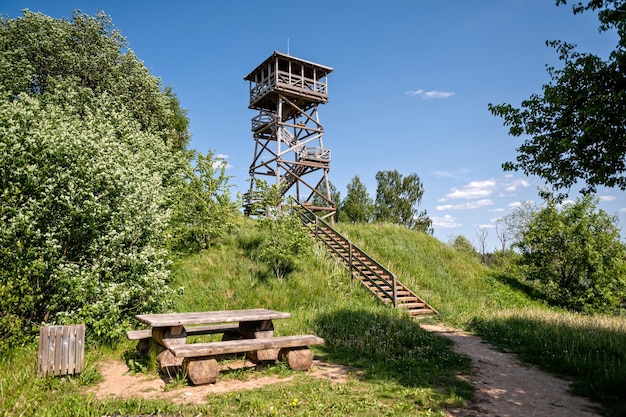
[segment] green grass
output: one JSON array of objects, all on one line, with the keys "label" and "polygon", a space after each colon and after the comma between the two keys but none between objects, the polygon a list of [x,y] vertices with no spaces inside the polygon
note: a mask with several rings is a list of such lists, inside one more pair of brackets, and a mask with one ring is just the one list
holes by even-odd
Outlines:
[{"label": "green grass", "polygon": [[605,414],[619,416],[626,415],[626,317],[588,316],[566,312],[550,307],[537,291],[512,277],[487,268],[472,257],[458,252],[427,235],[408,231],[395,225],[347,225],[339,224],[337,228],[354,242],[393,270],[401,281],[406,284],[439,311],[443,321],[471,330],[500,348],[518,354],[525,360],[572,381],[573,392],[599,402]]},{"label": "green grass", "polygon": [[[403,313],[380,304],[321,248],[315,244],[294,271],[281,281],[275,280],[270,269],[251,260],[261,239],[250,220],[244,219],[241,229],[220,244],[200,254],[182,257],[174,263],[173,286],[184,288],[176,300],[175,311],[213,310],[261,307],[292,312],[292,318],[275,321],[277,335],[315,333],[325,339],[325,345],[313,348],[318,359],[359,369],[346,383],[334,384],[279,365],[259,371],[245,371],[220,374],[217,384],[229,378],[247,378],[259,375],[292,376],[294,381],[243,392],[210,395],[204,405],[178,405],[166,400],[119,399],[97,400],[88,391],[100,378],[98,366],[103,359],[134,360],[133,370],[150,373],[155,364],[140,361],[132,355],[133,344],[125,340],[112,348],[87,349],[87,370],[77,377],[41,378],[36,376],[36,347],[30,346],[0,355],[0,417],[69,415],[74,416],[131,415],[193,416],[202,415],[247,416],[346,416],[445,416],[445,407],[462,405],[472,396],[472,388],[457,376],[468,371],[469,360],[453,353],[448,340],[424,331]],[[599,317],[591,318],[552,310],[509,277],[496,274],[473,258],[459,253],[429,236],[388,225],[341,225],[337,227],[363,249],[394,271],[401,280],[442,313],[438,319],[453,325],[471,329],[505,349],[519,353],[529,361],[541,357],[540,365],[573,379],[576,392],[601,401],[607,414],[620,415],[624,402],[618,398],[624,387],[626,341],[624,320]],[[179,379],[170,390],[185,390],[185,382]]]},{"label": "green grass", "polygon": [[413,232],[397,225],[354,225],[338,224],[337,229],[352,241],[396,274],[397,278],[440,312],[440,319],[457,326],[464,326],[474,317],[499,311],[504,308],[524,309],[533,306],[542,306],[541,302],[531,300],[526,293],[505,283],[488,267],[480,263],[476,257],[459,252],[424,233]]}]

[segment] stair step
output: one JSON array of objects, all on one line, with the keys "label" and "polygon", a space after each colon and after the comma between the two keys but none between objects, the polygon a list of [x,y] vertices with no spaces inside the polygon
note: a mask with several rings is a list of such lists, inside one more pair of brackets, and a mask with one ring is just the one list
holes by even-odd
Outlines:
[{"label": "stair step", "polygon": [[398,303],[397,306],[400,307],[407,309],[412,309],[425,308],[426,306],[426,304],[422,302],[423,303]]},{"label": "stair step", "polygon": [[408,311],[409,315],[413,316],[428,315],[432,315],[436,314],[436,312],[429,308],[426,308],[422,309],[410,310]]}]

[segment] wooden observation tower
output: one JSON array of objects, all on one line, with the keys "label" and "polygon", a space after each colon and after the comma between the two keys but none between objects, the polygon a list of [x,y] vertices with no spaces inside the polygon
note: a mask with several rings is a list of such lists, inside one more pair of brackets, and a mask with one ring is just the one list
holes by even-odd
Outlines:
[{"label": "wooden observation tower", "polygon": [[331,199],[328,174],[330,168],[331,150],[323,146],[324,129],[318,117],[318,106],[328,102],[328,89],[327,76],[334,69],[281,53],[275,52],[243,79],[249,82],[249,108],[259,112],[252,120],[252,130],[255,143],[254,157],[249,172],[251,177],[250,190],[246,195],[244,203],[246,215],[260,214],[254,211],[255,204],[259,202],[259,191],[257,187],[256,180],[264,176],[271,177],[265,181],[280,187],[283,196],[290,195],[299,203],[308,208],[322,218],[332,218],[336,210],[335,204]]}]

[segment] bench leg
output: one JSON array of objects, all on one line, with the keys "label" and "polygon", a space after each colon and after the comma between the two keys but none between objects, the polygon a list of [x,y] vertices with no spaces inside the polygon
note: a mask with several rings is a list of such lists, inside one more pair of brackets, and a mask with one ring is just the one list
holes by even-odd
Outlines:
[{"label": "bench leg", "polygon": [[139,354],[143,356],[147,356],[149,354],[151,345],[151,338],[143,338],[145,339],[140,339],[137,344],[137,350]]},{"label": "bench leg", "polygon": [[269,362],[273,363],[277,361],[279,353],[279,349],[266,349],[262,350],[259,350],[246,352],[246,357],[254,363]]},{"label": "bench leg", "polygon": [[212,358],[209,359],[205,358],[185,358],[183,362],[183,369],[189,379],[194,385],[198,385],[214,383],[217,379],[219,368],[217,361]]},{"label": "bench leg", "polygon": [[[272,338],[274,334],[274,328],[272,320],[261,320],[263,321],[239,322],[239,330],[242,338],[259,339]],[[266,349],[264,350],[260,350],[248,352],[246,353],[246,357],[254,363],[267,362],[276,362],[278,359],[278,355],[279,349]]]},{"label": "bench leg", "polygon": [[305,347],[303,348],[284,348],[280,350],[279,356],[280,360],[284,360],[287,364],[292,370],[309,370],[312,364],[313,356],[312,352],[309,348]]},{"label": "bench leg", "polygon": [[163,347],[157,344],[157,354],[156,358],[159,366],[160,373],[169,377],[173,376],[180,372],[180,368],[183,363],[183,359],[175,357],[170,350]]}]

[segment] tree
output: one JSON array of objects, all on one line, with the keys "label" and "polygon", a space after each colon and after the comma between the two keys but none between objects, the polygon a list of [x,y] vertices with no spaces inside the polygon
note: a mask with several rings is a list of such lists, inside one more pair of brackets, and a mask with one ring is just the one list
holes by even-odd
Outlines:
[{"label": "tree", "polygon": [[202,250],[208,248],[214,240],[223,237],[234,225],[233,221],[236,211],[235,205],[231,200],[229,190],[231,186],[228,182],[229,178],[226,174],[226,164],[224,160],[210,151],[206,155],[196,152],[191,152],[194,156],[182,173],[183,178],[173,195],[171,229],[173,237],[172,242],[175,248],[180,249]]},{"label": "tree", "polygon": [[456,235],[458,236],[453,236],[449,238],[449,243],[456,251],[472,255],[478,257],[478,253],[470,241],[465,236],[461,235]]},{"label": "tree", "polygon": [[487,227],[481,225],[476,228],[475,234],[478,241],[478,249],[482,263],[487,263],[487,253],[486,244],[488,236],[488,231]]},{"label": "tree", "polygon": [[508,232],[509,236],[509,240],[513,246],[522,239],[523,235],[528,229],[533,216],[540,210],[532,201],[528,201],[522,203],[518,206],[509,214],[503,217],[504,227]]},{"label": "tree", "polygon": [[498,239],[500,243],[500,250],[503,254],[507,248],[507,244],[509,244],[513,236],[513,230],[509,226],[504,218],[498,218],[495,222],[495,232]]},{"label": "tree", "polygon": [[340,205],[340,212],[339,221],[344,221],[354,223],[369,223],[372,219],[374,204],[372,199],[369,195],[365,186],[361,181],[358,175],[355,175],[347,186],[347,193],[345,198]]},{"label": "tree", "polygon": [[[580,13],[586,10],[599,11],[600,31],[616,29],[620,39],[618,45],[606,61],[595,55],[575,51],[575,45],[560,41],[550,41],[546,44],[555,48],[564,67],[560,69],[547,67],[552,82],[543,86],[543,95],[533,94],[517,108],[509,104],[489,105],[491,113],[502,118],[512,137],[529,136],[519,148],[516,162],[505,162],[502,167],[507,171],[520,170],[529,175],[536,175],[542,178],[556,190],[565,190],[558,197],[566,197],[568,189],[577,183],[583,183],[582,193],[592,193],[601,185],[626,190],[626,95],[626,0],[591,0],[587,4],[577,3],[574,7],[574,13]],[[556,5],[567,4],[566,0],[557,0]]]},{"label": "tree", "polygon": [[[14,99],[20,92],[57,99],[65,107],[72,106],[83,116],[91,104],[91,96],[109,94],[111,110],[128,112],[140,125],[142,130],[157,134],[174,149],[184,149],[189,139],[187,117],[171,88],[162,89],[160,78],[155,78],[129,48],[126,40],[107,15],[101,12],[92,17],[74,10],[71,20],[58,19],[25,10],[22,16],[15,19],[0,18],[0,96],[6,99]],[[64,91],[66,95],[47,95],[45,94]]]},{"label": "tree", "polygon": [[392,171],[380,171],[376,173],[377,188],[374,212],[374,219],[378,222],[387,222],[400,224],[410,229],[418,230],[432,234],[432,222],[427,216],[426,211],[417,212],[416,206],[420,204],[424,192],[424,188],[418,175],[414,173],[404,177],[396,170]]},{"label": "tree", "polygon": [[128,48],[125,40],[106,15],[100,13],[95,18],[74,11],[71,22],[26,11],[17,19],[0,18],[0,265],[0,346],[20,343],[43,323],[84,322],[88,327],[88,336],[104,342],[122,336],[137,314],[162,311],[170,305],[173,292],[168,286],[169,278],[167,245],[172,193],[182,180],[181,170],[187,162],[188,120],[172,89],[161,90],[161,83]]},{"label": "tree", "polygon": [[554,200],[548,201],[547,207],[533,214],[528,227],[517,246],[521,251],[520,263],[525,269],[527,278],[538,283],[548,298],[558,304],[573,310],[592,313],[599,312],[621,313],[626,307],[626,248],[620,240],[617,218],[597,209],[597,199],[585,195],[573,204],[564,205],[560,210]]},{"label": "tree", "polygon": [[263,240],[259,245],[258,259],[269,264],[278,280],[282,280],[287,274],[295,269],[299,258],[310,247],[311,242],[302,225],[298,212],[289,208],[284,204],[280,185],[274,184],[270,186],[263,180],[257,179],[256,189],[261,197],[254,212],[261,213],[261,207],[265,214],[257,219],[259,227],[263,232]]},{"label": "tree", "polygon": [[124,334],[138,312],[156,312],[168,307],[173,292],[166,286],[169,279],[165,228],[170,218],[165,204],[169,189],[164,187],[165,175],[171,171],[171,153],[160,137],[142,131],[137,121],[129,113],[110,113],[108,97],[94,99],[90,106],[97,111],[83,116],[56,104],[44,103],[29,95],[20,95],[12,102],[0,101],[0,258],[0,346],[19,343],[42,323],[82,322],[87,324],[90,337],[101,340],[114,339]]}]

